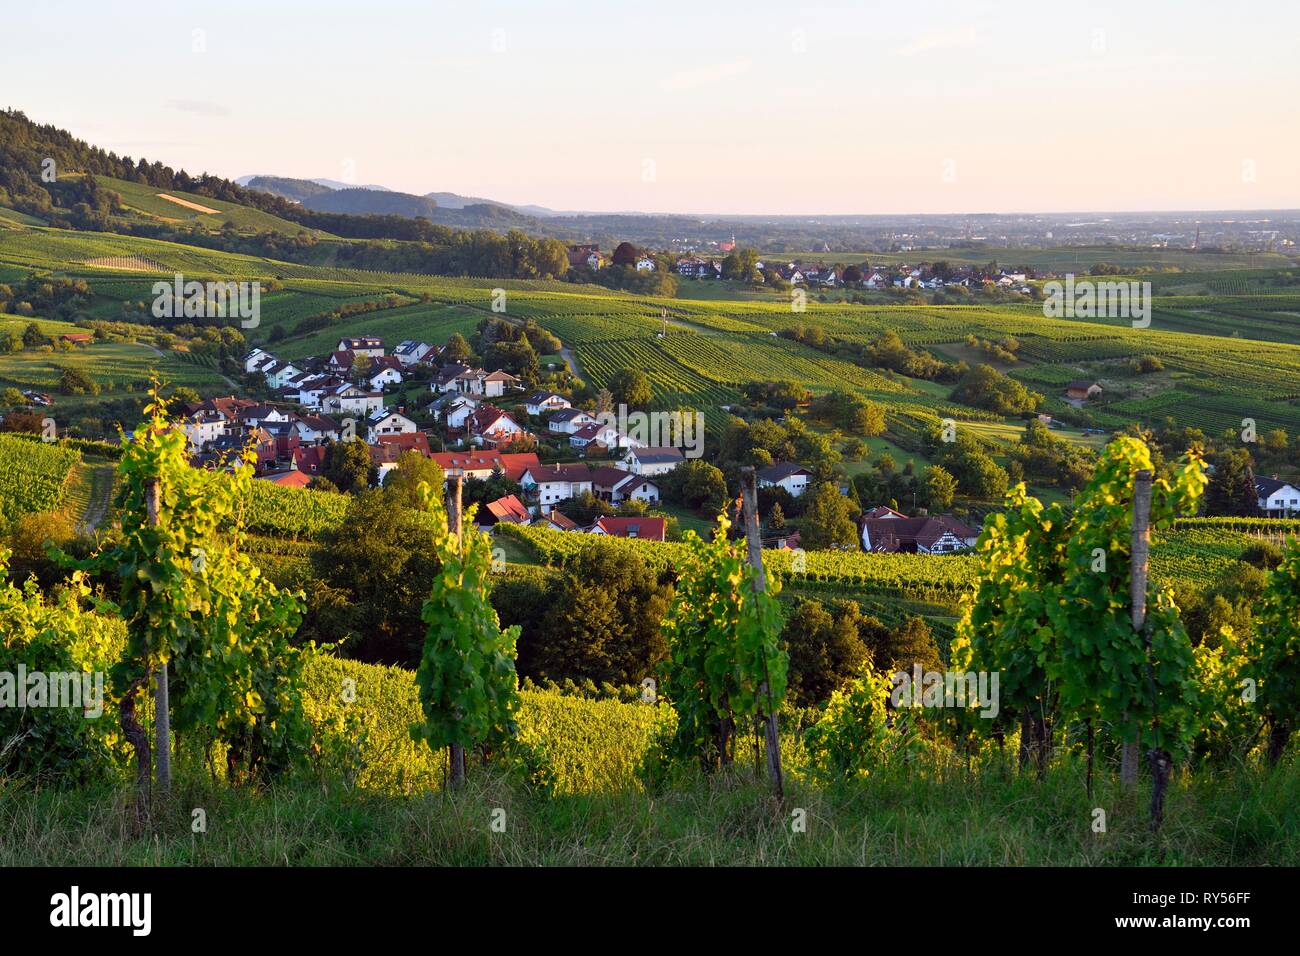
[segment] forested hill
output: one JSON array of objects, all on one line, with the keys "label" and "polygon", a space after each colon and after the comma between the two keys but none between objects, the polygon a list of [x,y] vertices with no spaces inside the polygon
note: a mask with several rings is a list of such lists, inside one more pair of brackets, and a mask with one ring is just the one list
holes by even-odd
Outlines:
[{"label": "forested hill", "polygon": [[472,204],[457,208],[442,208],[433,198],[394,191],[378,191],[358,188],[319,193],[302,198],[303,205],[315,211],[356,215],[393,215],[424,218],[436,224],[466,227],[500,229],[517,228],[537,232],[540,225],[535,219],[503,206],[491,203]]},{"label": "forested hill", "polygon": [[290,219],[302,208],[287,200],[264,192],[246,189],[229,180],[207,174],[196,176],[147,159],[122,156],[92,145],[57,127],[37,124],[17,110],[2,110],[0,114],[0,203],[37,216],[49,216],[60,203],[56,201],[58,184],[45,182],[42,178],[45,160],[53,159],[58,176],[73,172],[83,172],[156,187],[194,193],[248,206]]},{"label": "forested hill", "polygon": [[86,191],[77,184],[44,181],[42,174],[48,160],[54,160],[53,170],[61,180],[69,173],[83,173],[231,202],[266,212],[311,230],[319,230],[350,238],[376,238],[425,242],[447,242],[451,237],[442,226],[504,230],[517,227],[535,235],[544,233],[538,220],[495,204],[470,205],[459,209],[440,209],[431,198],[400,193],[360,189],[334,190],[318,185],[322,192],[299,203],[276,192],[241,186],[232,181],[205,173],[196,176],[143,157],[122,156],[92,145],[55,126],[38,124],[16,109],[0,111],[0,204],[58,225],[107,231],[127,231],[104,215],[74,217],[74,206],[87,200]]}]

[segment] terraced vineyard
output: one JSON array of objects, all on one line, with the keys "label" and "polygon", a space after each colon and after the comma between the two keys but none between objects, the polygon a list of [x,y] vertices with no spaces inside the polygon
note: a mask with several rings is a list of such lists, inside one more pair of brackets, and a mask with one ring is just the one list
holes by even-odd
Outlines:
[{"label": "terraced vineyard", "polygon": [[62,504],[70,475],[80,459],[80,453],[65,446],[0,433],[0,517],[7,523],[25,514],[57,510]]},{"label": "terraced vineyard", "polygon": [[252,483],[252,491],[244,516],[245,527],[251,532],[300,538],[311,538],[327,528],[335,526],[341,521],[350,499],[343,495],[303,489],[284,488],[267,481],[257,480]]}]

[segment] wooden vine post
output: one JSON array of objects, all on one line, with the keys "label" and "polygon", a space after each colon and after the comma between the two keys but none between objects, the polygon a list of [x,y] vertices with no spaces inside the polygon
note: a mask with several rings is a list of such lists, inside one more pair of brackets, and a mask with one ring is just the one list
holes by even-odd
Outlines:
[{"label": "wooden vine post", "polygon": [[[450,533],[455,535],[457,543],[457,553],[463,560],[464,554],[464,545],[462,534],[463,476],[457,475],[454,481],[454,486],[448,489],[447,498],[448,528]],[[465,781],[465,756],[464,745],[452,742],[449,746],[450,787],[455,788],[460,787]]]},{"label": "wooden vine post", "polygon": [[[753,586],[755,593],[766,592],[767,583],[762,561],[762,551],[759,527],[755,469],[751,466],[742,468],[743,517],[749,563],[755,571]],[[783,799],[784,793],[779,736],[778,719],[768,683],[764,681],[758,692],[768,700],[764,719],[767,765],[774,792],[778,800]]]},{"label": "wooden vine post", "polygon": [[[155,670],[155,726],[156,780],[159,793],[165,797],[169,793],[171,784],[169,684],[168,662],[162,660]],[[160,518],[161,483],[159,478],[150,478],[146,484],[146,499],[147,523],[150,528],[157,528]]]},{"label": "wooden vine post", "polygon": [[[1148,470],[1142,470],[1135,475],[1131,594],[1133,628],[1143,634],[1147,677],[1152,692],[1152,716],[1154,728],[1159,728],[1158,693],[1154,678],[1152,659],[1152,641],[1150,631],[1146,627],[1146,597],[1150,550],[1150,518],[1153,474]],[[1153,745],[1147,754],[1151,767],[1153,783],[1150,817],[1152,830],[1158,829],[1162,823],[1164,799],[1172,760],[1158,745]]]},{"label": "wooden vine post", "polygon": [[[1136,474],[1134,486],[1130,588],[1131,622],[1135,632],[1141,633],[1145,630],[1146,602],[1150,548],[1150,516],[1152,481],[1152,472],[1143,469]],[[1121,753],[1121,784],[1128,789],[1136,785],[1139,759],[1139,746],[1137,740],[1124,742]]]}]

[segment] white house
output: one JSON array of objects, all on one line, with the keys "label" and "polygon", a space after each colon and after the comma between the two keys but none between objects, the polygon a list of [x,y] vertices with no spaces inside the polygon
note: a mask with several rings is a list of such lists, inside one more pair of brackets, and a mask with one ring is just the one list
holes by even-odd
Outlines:
[{"label": "white house", "polygon": [[296,401],[305,408],[320,408],[322,397],[325,391],[343,384],[342,380],[332,376],[318,375],[305,378],[300,380],[296,383],[297,391]]},{"label": "white house", "polygon": [[500,369],[484,376],[481,381],[482,394],[486,397],[499,397],[503,395],[506,388],[514,386],[519,381],[517,377]]},{"label": "white house", "polygon": [[580,409],[564,408],[552,415],[548,420],[547,427],[550,432],[571,435],[588,425],[598,424],[598,419]]},{"label": "white house", "polygon": [[372,392],[351,383],[345,383],[327,390],[322,394],[321,407],[326,414],[348,414],[367,417],[371,414],[383,408],[384,398],[382,392]]},{"label": "white house", "polygon": [[275,390],[283,387],[303,374],[302,370],[289,363],[276,360],[260,368],[260,370],[269,388]]},{"label": "white house", "polygon": [[636,262],[636,270],[639,272],[654,272],[656,267],[654,259],[645,255],[641,255]]},{"label": "white house", "polygon": [[678,447],[649,446],[641,448],[630,448],[620,466],[635,474],[650,476],[663,474],[671,471],[684,462],[685,456]]},{"label": "white house", "polygon": [[268,362],[274,360],[274,356],[259,347],[251,350],[244,356],[244,372],[250,374]]},{"label": "white house", "polygon": [[414,340],[404,340],[393,350],[393,354],[404,367],[416,364],[424,360],[434,347],[428,343]]},{"label": "white house", "polygon": [[460,430],[464,428],[468,419],[481,403],[477,400],[469,396],[448,396],[436,402],[431,403],[430,407],[440,418],[448,429]]},{"label": "white house", "polygon": [[813,477],[809,470],[797,464],[777,463],[757,471],[756,475],[758,487],[782,487],[794,497],[799,497],[806,491]]},{"label": "white house", "polygon": [[372,371],[367,377],[367,381],[372,390],[381,391],[385,386],[402,383],[401,371],[389,365],[385,365]]},{"label": "white house", "polygon": [[430,385],[431,391],[442,393],[455,392],[478,395],[486,397],[499,397],[503,395],[506,388],[515,385],[518,381],[517,377],[500,370],[489,373],[482,369],[472,369],[463,365],[452,365],[441,368]]},{"label": "white house", "polygon": [[388,412],[383,408],[367,417],[367,442],[371,444],[377,443],[381,435],[411,434],[418,430],[414,422],[397,412]]},{"label": "white house", "polygon": [[209,409],[201,409],[182,422],[182,429],[188,438],[192,451],[201,450],[203,446],[225,434],[229,423],[225,417],[215,410]]},{"label": "white house", "polygon": [[539,416],[548,412],[571,408],[572,404],[570,400],[553,392],[541,392],[530,396],[525,401],[525,407],[528,414],[532,416]]},{"label": "white house", "polygon": [[373,336],[341,337],[336,347],[336,352],[350,351],[356,354],[368,356],[372,358],[378,358],[384,355],[382,339]]},{"label": "white house", "polygon": [[257,404],[251,404],[241,407],[236,413],[235,418],[241,427],[255,427],[266,424],[283,423],[290,421],[291,414],[269,405]]},{"label": "white house", "polygon": [[298,416],[293,423],[293,429],[302,444],[315,444],[326,440],[337,441],[339,437],[339,424],[327,416],[309,416]]},{"label": "white house", "polygon": [[641,475],[634,475],[630,474],[612,488],[611,499],[612,503],[619,504],[628,500],[636,500],[651,504],[658,504],[661,497],[658,485],[648,478]]},{"label": "white house", "polygon": [[528,432],[513,419],[508,413],[490,404],[483,404],[469,415],[466,421],[466,428],[474,445],[506,446],[519,437],[527,436]]},{"label": "white house", "polygon": [[592,491],[593,477],[590,469],[581,464],[559,464],[555,465],[541,465],[527,469],[520,480],[521,486],[535,496],[543,511],[548,511],[557,503]]},{"label": "white house", "polygon": [[596,443],[612,448],[618,447],[621,434],[618,429],[610,425],[597,422],[586,425],[569,435],[569,444],[576,448],[584,448],[591,444]]},{"label": "white house", "polygon": [[1275,478],[1255,476],[1255,485],[1258,501],[1258,507],[1261,513],[1271,517],[1280,517],[1289,516],[1300,511],[1300,491],[1294,486]]}]

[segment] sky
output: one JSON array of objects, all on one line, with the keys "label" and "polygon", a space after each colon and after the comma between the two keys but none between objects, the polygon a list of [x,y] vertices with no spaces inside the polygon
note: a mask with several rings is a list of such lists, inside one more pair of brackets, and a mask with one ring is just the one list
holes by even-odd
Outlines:
[{"label": "sky", "polygon": [[232,178],[256,173],[380,184],[407,192],[447,191],[563,210],[798,215],[1300,208],[1300,2],[1257,0],[1236,6],[1192,0],[908,3],[628,2],[329,0],[53,2],[7,4],[0,103],[117,152]]}]

